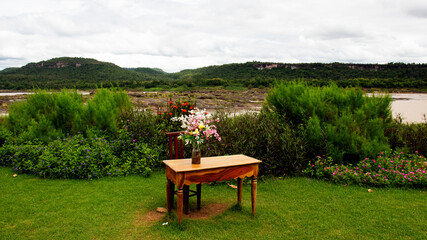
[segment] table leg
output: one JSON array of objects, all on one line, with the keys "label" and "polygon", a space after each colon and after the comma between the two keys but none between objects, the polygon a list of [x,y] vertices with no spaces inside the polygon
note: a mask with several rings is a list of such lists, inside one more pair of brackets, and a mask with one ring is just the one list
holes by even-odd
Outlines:
[{"label": "table leg", "polygon": [[170,213],[173,207],[174,197],[174,192],[175,184],[171,181],[168,178],[167,183],[166,189],[167,193],[167,205],[168,213]]},{"label": "table leg", "polygon": [[201,206],[201,183],[200,183],[196,185],[197,201],[197,210],[200,210]]},{"label": "table leg", "polygon": [[188,214],[189,212],[189,185],[184,185],[183,192],[184,196],[183,194],[184,201],[183,199],[183,208],[184,214]]},{"label": "table leg", "polygon": [[182,222],[183,212],[183,190],[181,187],[177,192],[177,212],[178,222],[180,226]]},{"label": "table leg", "polygon": [[242,192],[243,182],[241,178],[237,178],[237,198],[238,204],[241,204],[242,200]]},{"label": "table leg", "polygon": [[252,209],[252,214],[255,215],[256,203],[257,186],[257,177],[253,176],[252,178],[251,185],[251,193]]}]

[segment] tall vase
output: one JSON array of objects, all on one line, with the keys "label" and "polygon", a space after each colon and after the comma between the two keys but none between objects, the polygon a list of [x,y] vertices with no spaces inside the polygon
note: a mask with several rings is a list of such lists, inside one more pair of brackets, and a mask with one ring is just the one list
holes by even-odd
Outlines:
[{"label": "tall vase", "polygon": [[192,154],[192,164],[200,164],[201,157],[201,153],[200,149],[194,148],[193,147]]}]

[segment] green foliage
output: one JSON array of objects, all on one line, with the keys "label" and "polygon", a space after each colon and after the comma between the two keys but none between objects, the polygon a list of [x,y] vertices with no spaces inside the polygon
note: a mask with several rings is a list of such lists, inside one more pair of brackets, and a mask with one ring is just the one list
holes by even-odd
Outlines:
[{"label": "green foliage", "polygon": [[12,132],[14,136],[20,136],[23,140],[28,141],[38,139],[46,141],[50,138],[55,138],[68,132],[75,133],[81,130],[79,125],[74,121],[79,119],[83,111],[83,98],[75,91],[72,92],[64,90],[59,93],[49,93],[44,90],[35,90],[34,94],[28,95],[27,101],[18,102],[10,106],[9,111],[9,115],[6,119],[6,127]]},{"label": "green foliage", "polygon": [[427,120],[422,123],[403,123],[401,117],[395,119],[387,130],[386,135],[389,141],[391,148],[399,151],[418,152],[423,156],[427,156]]},{"label": "green foliage", "polygon": [[[150,111],[134,111],[125,92],[114,90],[99,89],[91,99],[84,105],[80,95],[66,91],[51,94],[41,91],[32,95],[27,102],[19,103],[18,107],[14,106],[11,113],[12,121],[6,121],[7,127],[15,132],[11,134],[7,128],[1,128],[0,137],[3,145],[0,150],[3,155],[1,165],[13,166],[15,171],[34,174],[49,178],[96,178],[106,176],[112,176],[133,174],[148,175],[155,168],[160,167],[160,159],[164,159],[167,155],[167,140],[165,132],[172,129],[172,126],[167,126],[170,116],[177,116],[188,113],[188,110],[194,108],[194,102],[172,102],[168,104],[167,118],[161,118],[160,114],[154,114]],[[47,106],[39,103],[47,100],[52,102]],[[21,125],[23,130],[16,128]],[[45,133],[39,129],[46,129]]]},{"label": "green foliage", "polygon": [[335,164],[332,158],[323,159],[319,155],[314,163],[310,163],[308,167],[305,171],[308,175],[338,183],[345,184],[356,184],[374,186],[398,186],[419,187],[423,188],[427,186],[427,175],[426,171],[422,166],[427,159],[416,152],[415,154],[405,154],[402,152],[382,152],[375,158],[370,159],[366,158],[355,165],[343,165]]},{"label": "green foliage", "polygon": [[48,142],[52,139],[65,136],[67,134],[74,135],[80,133],[84,133],[89,136],[92,130],[104,130],[111,134],[115,134],[118,130],[116,124],[116,122],[120,113],[131,110],[132,107],[128,96],[126,92],[113,89],[109,90],[105,89],[98,89],[93,98],[89,99],[85,106],[83,96],[75,91],[62,90],[60,93],[54,92],[50,93],[44,90],[37,90],[32,94],[28,96],[27,101],[18,102],[10,106],[9,115],[6,119],[6,126],[13,136],[28,142],[39,140],[44,142]]},{"label": "green foliage", "polygon": [[241,114],[235,115],[223,112],[217,112],[213,117],[214,119],[219,118],[220,122],[216,124],[218,133],[221,138],[221,142],[215,141],[209,141],[202,150],[203,156],[233,154],[243,154],[254,157],[263,161],[260,171],[261,174],[281,175],[286,172],[288,174],[293,174],[307,164],[304,159],[305,151],[304,143],[297,133],[299,131],[290,128],[288,124],[285,123],[280,115],[273,113],[253,113],[249,112]]},{"label": "green foliage", "polygon": [[157,119],[155,114],[149,110],[141,110],[139,111],[131,111],[121,114],[118,123],[120,129],[120,138],[126,138],[122,136],[128,135],[127,138],[134,140],[138,142],[142,142],[150,145],[151,146],[162,146],[166,144],[165,130],[157,124],[158,119]]},{"label": "green foliage", "polygon": [[0,124],[0,147],[7,143],[11,140],[11,137],[12,135],[9,130],[8,130],[1,125],[3,124]]},{"label": "green foliage", "polygon": [[377,152],[388,148],[387,139],[384,135],[384,131],[391,120],[391,113],[390,106],[391,100],[390,96],[378,97],[366,97],[360,89],[342,89],[333,84],[325,87],[310,87],[304,82],[281,82],[268,93],[266,97],[265,111],[278,113],[294,130],[299,132],[306,145],[307,159],[317,155],[324,155],[331,156],[335,161],[340,162],[347,160],[351,156],[372,156]]},{"label": "green foliage", "polygon": [[87,112],[86,119],[88,126],[92,126],[99,130],[106,130],[112,134],[116,133],[118,129],[117,128],[116,124],[119,114],[123,113],[127,111],[131,111],[132,107],[129,97],[125,91],[119,91],[115,90],[111,91],[106,89],[98,89],[94,97],[87,102]]},{"label": "green foliage", "polygon": [[[192,101],[169,101],[164,110],[156,113],[149,111],[132,109],[127,95],[120,91],[100,89],[84,106],[82,96],[74,92],[64,90],[60,93],[35,92],[27,102],[21,102],[12,107],[12,121],[6,120],[8,128],[0,127],[0,165],[11,166],[18,172],[33,174],[48,178],[92,178],[133,174],[147,175],[155,168],[160,166],[160,159],[167,158],[168,144],[165,132],[182,130],[180,124],[169,119],[188,113],[196,104]],[[282,92],[276,92],[280,85],[269,93],[265,109],[259,113],[249,112],[241,114],[233,114],[222,112],[215,113],[213,119],[220,118],[216,128],[223,141],[209,141],[201,147],[203,156],[238,154],[244,154],[263,160],[259,174],[276,176],[298,174],[307,164],[314,154],[343,157],[344,161],[357,163],[361,156],[366,156],[370,153],[387,149],[387,137],[391,146],[397,149],[410,149],[425,151],[426,124],[406,124],[395,122],[388,126],[385,137],[383,132],[389,115],[388,102],[387,98],[377,97],[367,98],[357,89],[341,89],[333,85],[321,88],[308,87],[302,83],[288,83]],[[186,147],[184,157],[189,157],[190,149]]]},{"label": "green foliage", "polygon": [[109,140],[105,138],[85,138],[81,135],[75,136],[61,139],[61,137],[47,144],[33,145],[34,144],[17,145],[7,144],[0,148],[0,153],[2,156],[2,165],[12,166],[15,172],[32,174],[47,178],[72,178],[89,179],[107,176],[119,176],[133,174],[139,174],[143,176],[147,176],[151,173],[153,169],[160,166],[160,157],[162,150],[155,147],[151,149],[146,143],[139,143],[131,139]]}]

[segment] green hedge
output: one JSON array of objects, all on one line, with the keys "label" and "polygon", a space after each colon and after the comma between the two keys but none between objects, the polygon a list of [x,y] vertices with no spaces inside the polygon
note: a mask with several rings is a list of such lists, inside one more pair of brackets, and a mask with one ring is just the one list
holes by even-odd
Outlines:
[{"label": "green hedge", "polygon": [[354,165],[344,165],[334,164],[330,157],[324,158],[317,156],[316,160],[308,166],[305,172],[310,176],[342,184],[355,184],[381,187],[388,186],[395,186],[418,187],[423,188],[427,186],[427,175],[426,170],[423,166],[427,159],[417,153],[409,154],[403,152],[389,151],[381,152],[375,158],[366,158]]},{"label": "green hedge", "polygon": [[278,113],[291,128],[300,133],[306,144],[307,157],[312,158],[317,155],[331,156],[336,162],[351,161],[356,162],[363,157],[373,156],[378,152],[389,148],[387,139],[384,134],[391,120],[391,113],[390,104],[392,99],[388,96],[380,96],[366,97],[361,89],[346,89],[340,88],[333,84],[323,87],[312,87],[302,82],[281,82],[266,95],[265,111]]},{"label": "green hedge", "polygon": [[159,148],[154,148],[145,143],[138,143],[130,139],[126,140],[108,140],[104,138],[84,138],[81,134],[76,136],[64,138],[59,138],[47,144],[29,144],[21,145],[5,144],[0,148],[1,160],[1,165],[5,165],[13,167],[15,172],[33,174],[48,178],[74,178],[87,179],[109,176],[119,176],[133,174],[139,174],[147,177],[154,169],[160,166],[160,157],[164,150]]},{"label": "green hedge", "polygon": [[118,129],[116,125],[119,114],[127,111],[131,111],[132,107],[128,96],[126,92],[115,89],[97,89],[95,95],[87,100],[86,105],[82,95],[75,91],[63,90],[59,93],[55,92],[50,93],[44,90],[37,90],[33,94],[29,95],[26,101],[19,102],[10,106],[9,115],[5,121],[6,128],[11,132],[13,137],[29,142],[37,140],[47,143],[52,139],[59,137],[63,137],[67,134],[74,135],[82,133],[88,136],[91,131],[95,131],[102,130],[109,134],[115,135]]}]

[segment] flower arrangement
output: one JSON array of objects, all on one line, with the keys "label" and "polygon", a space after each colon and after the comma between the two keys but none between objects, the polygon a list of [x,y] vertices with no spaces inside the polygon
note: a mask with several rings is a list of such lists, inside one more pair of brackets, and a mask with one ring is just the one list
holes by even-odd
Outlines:
[{"label": "flower arrangement", "polygon": [[194,149],[199,149],[201,144],[206,140],[212,137],[216,138],[219,141],[221,141],[221,138],[217,132],[216,127],[213,123],[216,122],[220,122],[219,118],[215,119],[216,120],[211,119],[211,115],[206,112],[207,111],[202,111],[198,109],[194,109],[189,111],[190,115],[183,115],[179,117],[175,117],[170,120],[175,121],[179,121],[182,123],[181,127],[185,130],[183,135],[182,133],[178,138],[181,139],[185,142],[185,145],[191,144]]}]

